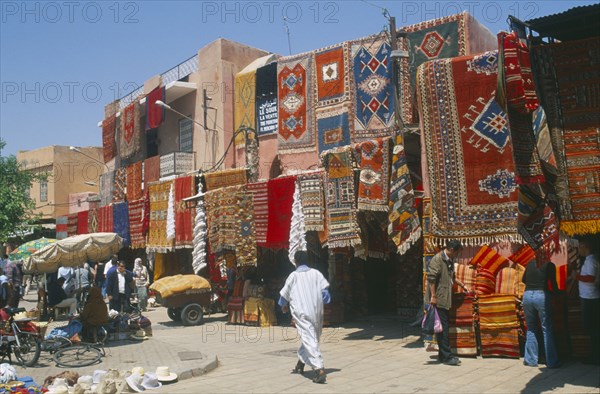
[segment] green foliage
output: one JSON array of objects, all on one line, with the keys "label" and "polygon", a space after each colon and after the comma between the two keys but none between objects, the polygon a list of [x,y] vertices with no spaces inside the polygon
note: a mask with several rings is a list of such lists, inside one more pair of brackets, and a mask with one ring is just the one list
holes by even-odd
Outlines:
[{"label": "green foliage", "polygon": [[[6,157],[0,155],[0,241],[4,241],[17,231],[21,230],[35,221],[36,217],[33,213],[35,206],[35,201],[29,197],[29,190],[33,182],[43,178],[43,176],[29,171],[23,171],[15,156],[11,155]],[[6,143],[0,139],[0,151],[3,149]]]}]

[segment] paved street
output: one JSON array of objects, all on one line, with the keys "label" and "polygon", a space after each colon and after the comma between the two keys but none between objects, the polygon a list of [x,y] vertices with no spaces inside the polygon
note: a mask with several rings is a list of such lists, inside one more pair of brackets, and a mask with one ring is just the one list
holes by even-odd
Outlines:
[{"label": "paved street", "polygon": [[[302,376],[288,373],[296,362],[295,352],[299,343],[295,329],[286,327],[262,328],[228,325],[224,314],[211,315],[202,326],[184,327],[170,321],[164,308],[160,307],[146,314],[152,322],[154,338],[141,342],[127,341],[113,342],[101,364],[77,370],[81,374],[90,373],[95,369],[119,368],[126,369],[139,365],[151,372],[159,365],[167,365],[184,379],[152,392],[263,392],[413,392],[510,393],[525,392],[598,393],[600,386],[600,368],[571,362],[556,370],[522,366],[522,360],[491,358],[462,358],[462,366],[454,367],[437,364],[423,348],[416,329],[398,321],[395,317],[376,317],[324,330],[322,347],[328,378],[326,385],[318,385],[311,382],[312,371]],[[55,366],[45,352],[38,367],[24,369],[18,368],[20,375],[28,374],[41,384],[46,376],[53,375],[64,370]],[[218,366],[214,371],[215,361],[218,356]]]}]

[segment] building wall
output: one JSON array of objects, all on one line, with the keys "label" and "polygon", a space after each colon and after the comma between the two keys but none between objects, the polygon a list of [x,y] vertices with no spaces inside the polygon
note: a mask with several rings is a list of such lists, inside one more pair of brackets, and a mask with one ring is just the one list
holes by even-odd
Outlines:
[{"label": "building wall", "polygon": [[[105,169],[100,163],[77,152],[71,150],[66,146],[50,146],[28,151],[18,151],[17,160],[23,164],[26,170],[48,174],[48,189],[46,202],[40,202],[40,182],[34,182],[30,190],[30,196],[36,203],[37,210],[33,210],[35,214],[41,213],[43,219],[54,219],[58,216],[68,215],[69,211],[69,194],[83,192],[98,193],[98,186],[85,185],[85,181],[93,182],[99,185],[99,175]],[[102,162],[102,148],[96,147],[78,148],[88,156]]]}]

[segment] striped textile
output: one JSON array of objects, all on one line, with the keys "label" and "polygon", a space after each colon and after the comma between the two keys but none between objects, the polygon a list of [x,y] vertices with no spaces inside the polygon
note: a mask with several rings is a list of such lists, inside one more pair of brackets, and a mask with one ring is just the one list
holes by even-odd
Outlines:
[{"label": "striped textile", "polygon": [[495,292],[496,284],[496,279],[495,274],[484,268],[478,268],[477,271],[475,284],[474,289],[477,295],[489,295]]},{"label": "striped textile", "polygon": [[145,202],[144,198],[128,202],[128,210],[130,231],[131,247],[132,249],[141,248],[145,248],[146,242],[145,235],[143,231],[143,210]]},{"label": "striped textile", "polygon": [[243,304],[244,302],[242,297],[231,297],[227,306],[228,316],[228,323],[233,324],[244,324],[244,311]]},{"label": "striped textile", "polygon": [[516,301],[514,295],[503,295],[493,294],[491,295],[483,295],[478,297],[479,303],[479,322],[481,330],[488,329],[495,329],[518,328],[518,322],[516,312]]},{"label": "striped textile", "polygon": [[489,271],[495,275],[498,270],[504,264],[508,263],[509,261],[506,257],[502,256],[494,250],[484,244],[470,262],[470,264],[480,267]]},{"label": "striped textile", "polygon": [[143,162],[139,161],[135,163],[126,167],[126,196],[128,201],[131,201],[140,199],[143,197],[142,184],[142,163]]},{"label": "striped textile", "polygon": [[509,257],[509,260],[518,264],[524,267],[532,260],[536,258],[534,250],[527,244],[524,244],[519,250]]},{"label": "striped textile", "polygon": [[496,280],[495,293],[500,294],[510,294],[520,298],[522,298],[525,289],[525,285],[522,280],[525,272],[525,267],[515,263],[514,267],[504,267],[500,269],[496,275]]},{"label": "striped textile", "polygon": [[113,232],[113,205],[109,205],[98,208],[98,232]]},{"label": "striped textile", "polygon": [[266,246],[267,239],[268,215],[268,181],[260,181],[262,182],[248,183],[247,186],[248,191],[253,195],[255,230],[256,244],[259,246]]},{"label": "striped textile", "polygon": [[79,214],[75,213],[73,214],[69,214],[67,217],[67,235],[68,237],[72,236],[77,235],[78,221],[78,215]]},{"label": "striped textile", "polygon": [[482,329],[480,333],[481,341],[481,353],[483,357],[491,357],[496,356],[514,358],[519,358],[520,354],[519,340],[517,328],[503,328],[505,329],[485,330]]},{"label": "striped textile", "polygon": [[67,228],[68,216],[60,216],[56,218],[56,239],[62,239],[67,238]]},{"label": "striped textile", "polygon": [[473,317],[474,307],[474,301],[472,297],[468,297],[464,294],[453,294],[452,302],[452,306],[449,312],[449,334],[450,346],[453,353],[462,356],[477,356],[477,343]]},{"label": "striped textile", "polygon": [[313,173],[298,175],[298,180],[300,187],[300,195],[305,221],[305,231],[324,231],[324,225],[325,206],[324,201],[324,190],[323,171],[319,171]]},{"label": "striped textile", "polygon": [[[471,290],[475,290],[476,286],[476,275],[477,271],[475,267],[471,265],[456,263],[455,266],[455,275],[456,279],[464,284],[467,288]],[[460,292],[456,283],[454,285],[454,292]]]},{"label": "striped textile", "polygon": [[78,217],[77,224],[77,234],[86,234],[89,232],[88,229],[88,223],[89,211],[87,210],[85,211],[81,211],[77,213]]}]

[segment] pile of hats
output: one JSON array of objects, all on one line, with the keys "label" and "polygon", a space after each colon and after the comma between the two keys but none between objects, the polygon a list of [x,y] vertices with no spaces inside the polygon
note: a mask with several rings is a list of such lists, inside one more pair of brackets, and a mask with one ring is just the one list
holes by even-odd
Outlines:
[{"label": "pile of hats", "polygon": [[169,367],[162,366],[157,368],[155,373],[146,373],[142,367],[136,367],[129,371],[123,373],[115,369],[111,369],[107,371],[101,370],[95,370],[93,376],[87,375],[83,375],[79,377],[74,385],[68,379],[61,377],[56,377],[52,384],[47,386],[48,394],[114,394],[129,391],[140,392],[160,388],[163,383],[170,383],[177,380],[177,374],[170,372]]}]

